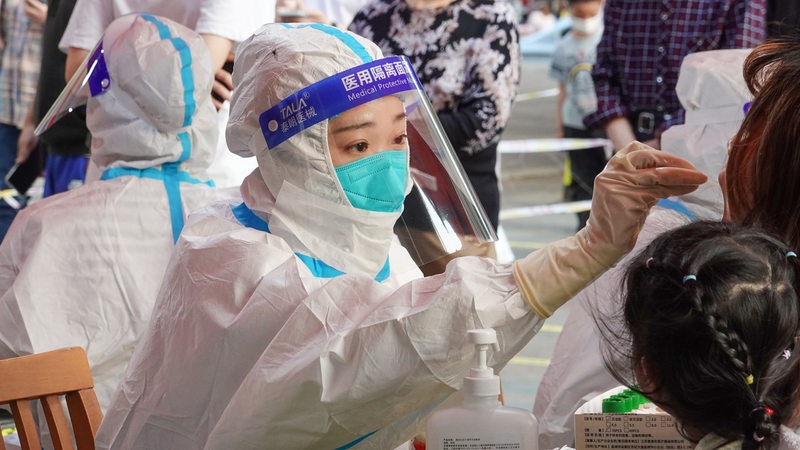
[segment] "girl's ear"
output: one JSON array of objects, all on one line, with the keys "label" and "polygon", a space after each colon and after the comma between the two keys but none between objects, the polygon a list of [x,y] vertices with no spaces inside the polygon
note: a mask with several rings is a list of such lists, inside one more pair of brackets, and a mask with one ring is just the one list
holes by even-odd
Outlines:
[{"label": "girl's ear", "polygon": [[651,375],[651,371],[649,367],[647,359],[645,357],[641,357],[637,363],[633,365],[633,370],[636,380],[642,391],[647,392],[652,392],[653,387],[653,381]]}]

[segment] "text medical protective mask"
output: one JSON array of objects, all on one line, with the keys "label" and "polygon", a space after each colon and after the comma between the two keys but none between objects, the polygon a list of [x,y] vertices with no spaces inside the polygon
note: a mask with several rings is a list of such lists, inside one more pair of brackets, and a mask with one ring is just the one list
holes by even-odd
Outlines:
[{"label": "text medical protective mask", "polygon": [[[361,56],[364,63],[330,76],[295,92],[260,114],[259,124],[269,152],[306,129],[358,106],[386,96],[392,96],[402,100],[406,115],[406,129],[408,136],[408,169],[413,186],[402,184],[404,189],[400,189],[400,179],[407,180],[394,165],[400,165],[399,157],[391,150],[383,152],[392,155],[375,158],[383,164],[390,160],[392,178],[397,178],[387,185],[375,188],[371,178],[358,179],[352,176],[349,167],[341,166],[336,174],[351,203],[358,208],[375,208],[378,202],[384,210],[400,211],[397,199],[410,188],[421,206],[413,211],[405,208],[402,216],[395,224],[394,231],[417,264],[424,264],[461,249],[465,241],[491,242],[497,239],[495,232],[472,187],[408,59],[404,56],[392,56],[375,60],[365,53]],[[364,200],[365,194],[377,194],[376,201]],[[343,169],[351,179],[343,179]],[[366,190],[377,189],[375,193]],[[359,164],[372,164],[368,161]]]},{"label": "text medical protective mask", "polygon": [[572,29],[577,32],[589,35],[593,34],[600,29],[603,23],[603,18],[602,14],[598,14],[592,17],[583,19],[579,18],[572,18]]},{"label": "text medical protective mask", "polygon": [[389,150],[354,161],[336,168],[336,174],[345,193],[354,207],[366,210],[380,212],[396,212],[401,209],[405,198],[408,175],[408,169],[407,152],[400,150]]}]

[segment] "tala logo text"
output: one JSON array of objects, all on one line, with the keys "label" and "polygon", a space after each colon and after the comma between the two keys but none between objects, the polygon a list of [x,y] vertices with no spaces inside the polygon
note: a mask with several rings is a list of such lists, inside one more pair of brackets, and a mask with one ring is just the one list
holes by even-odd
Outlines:
[{"label": "tala logo text", "polygon": [[307,106],[306,102],[304,98],[301,98],[298,100],[290,103],[286,106],[280,109],[281,118],[285,120],[285,119],[296,114],[301,110],[306,108]]}]

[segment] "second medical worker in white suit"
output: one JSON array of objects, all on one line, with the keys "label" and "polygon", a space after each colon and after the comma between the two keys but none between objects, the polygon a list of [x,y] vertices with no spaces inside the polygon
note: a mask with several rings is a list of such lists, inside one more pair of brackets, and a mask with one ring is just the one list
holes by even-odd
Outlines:
[{"label": "second medical worker in white suit", "polygon": [[[721,220],[724,207],[722,192],[715,176],[724,169],[730,140],[737,132],[745,116],[743,106],[753,98],[743,78],[743,64],[751,49],[723,49],[692,53],[683,59],[675,92],[686,112],[686,122],[666,130],[661,138],[662,150],[688,159],[711,178],[708,182],[690,194],[660,202],[651,212],[642,228],[634,254],[644,248],[659,234],[694,220]],[[537,389],[533,410],[539,422],[539,449],[550,449],[575,445],[574,413],[583,403],[620,384],[606,368],[601,348],[602,332],[595,318],[611,315],[619,306],[625,258],[621,264],[605,273],[575,297],[562,331],[558,337],[550,363]]]},{"label": "second medical worker in white suit", "polygon": [[189,211],[234,194],[213,188],[205,171],[212,160],[218,134],[216,115],[209,93],[214,79],[207,47],[201,38],[193,31],[167,19],[149,15],[129,15],[112,22],[98,46],[49,115],[43,127],[79,103],[87,101],[87,124],[92,134],[91,157],[103,176],[77,189],[38,201],[19,212],[0,248],[0,359],[78,345],[87,351],[101,408],[106,408],[139,339],[145,330],[174,244]]},{"label": "second medical worker in white suit", "polygon": [[[446,168],[452,154],[407,58],[382,56],[375,44],[348,32],[328,26],[268,24],[237,49],[231,115],[226,135],[231,150],[256,155],[260,168],[245,179],[241,189],[243,203],[219,205],[191,218],[176,247],[146,337],[141,341],[97,435],[99,448],[210,449],[308,449],[365,448],[390,449],[411,438],[423,426],[419,419],[460,386],[474,350],[467,340],[467,329],[493,327],[498,332],[499,350],[492,355],[491,365],[499,369],[534,336],[547,316],[631,248],[642,220],[658,197],[691,191],[707,178],[685,161],[635,143],[618,154],[598,179],[590,222],[580,234],[555,243],[509,266],[473,256],[452,261],[444,274],[423,278],[392,232],[413,179],[434,195],[451,182],[439,172],[423,173],[408,166],[425,152],[434,152]],[[451,227],[433,219],[445,232]]]}]

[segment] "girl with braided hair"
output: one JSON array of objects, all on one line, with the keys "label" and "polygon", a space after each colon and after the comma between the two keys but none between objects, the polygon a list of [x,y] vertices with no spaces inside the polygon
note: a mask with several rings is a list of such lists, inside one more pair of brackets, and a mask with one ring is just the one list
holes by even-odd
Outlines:
[{"label": "girl with braided hair", "polygon": [[800,262],[794,252],[778,238],[769,233],[728,223],[699,221],[669,231],[656,238],[627,265],[624,279],[625,295],[620,317],[597,317],[604,339],[604,355],[609,369],[620,382],[640,391],[676,418],[681,434],[699,450],[720,449],[800,449],[798,398],[800,387],[800,348],[796,348],[800,324]]}]

